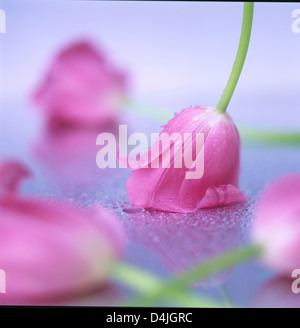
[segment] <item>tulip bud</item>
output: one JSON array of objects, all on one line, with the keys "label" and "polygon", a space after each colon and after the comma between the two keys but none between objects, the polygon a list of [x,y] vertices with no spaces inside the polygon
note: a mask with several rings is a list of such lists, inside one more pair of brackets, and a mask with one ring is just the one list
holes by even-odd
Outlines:
[{"label": "tulip bud", "polygon": [[268,266],[277,270],[290,276],[291,272],[296,269],[300,269],[300,254],[299,250],[300,244],[300,175],[296,174],[281,178],[270,185],[263,191],[257,203],[253,220],[252,238],[255,243],[261,246],[263,250],[262,259]]},{"label": "tulip bud", "polygon": [[3,188],[0,197],[0,269],[6,274],[6,294],[0,294],[0,304],[46,304],[51,301],[83,293],[101,285],[106,281],[111,264],[121,255],[124,244],[123,233],[116,218],[104,208],[98,206],[88,210],[77,209],[58,202],[20,196],[14,187],[14,193],[9,189],[5,193],[5,186],[11,186],[10,181],[4,181],[3,177],[8,177],[16,187],[17,179],[21,179],[28,170],[18,163],[14,162],[7,162],[0,165],[0,184]]},{"label": "tulip bud", "polygon": [[[147,166],[134,170],[127,182],[127,190],[129,199],[134,205],[146,208],[152,208],[165,211],[185,213],[195,211],[200,208],[206,208],[227,205],[234,202],[247,201],[246,196],[239,191],[240,155],[240,139],[238,131],[231,119],[226,113],[220,113],[214,108],[206,106],[197,106],[183,110],[167,123],[159,136],[166,135],[171,136],[175,134],[180,138],[184,149],[177,149],[174,144],[169,146],[170,168],[159,167],[155,168],[152,164],[158,160],[152,157]],[[167,152],[165,147],[160,147],[159,156],[163,162]],[[197,145],[197,137],[201,133],[203,137],[203,145]],[[185,165],[187,158],[194,157],[192,166]],[[184,134],[192,134],[192,138],[188,141],[184,139]],[[201,174],[190,175],[198,170]],[[183,167],[179,167],[180,162]]]},{"label": "tulip bud", "polygon": [[124,74],[116,70],[98,50],[93,45],[86,41],[73,44],[60,52],[54,59],[43,81],[34,94],[33,99],[36,104],[43,110],[49,123],[76,125],[82,126],[89,125],[102,124],[106,122],[114,121],[117,117],[122,98],[125,93],[126,83],[126,79]]}]

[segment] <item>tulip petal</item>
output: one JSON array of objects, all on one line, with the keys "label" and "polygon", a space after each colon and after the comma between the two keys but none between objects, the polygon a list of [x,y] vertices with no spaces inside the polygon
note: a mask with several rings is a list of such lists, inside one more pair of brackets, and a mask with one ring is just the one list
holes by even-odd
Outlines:
[{"label": "tulip petal", "polygon": [[[195,158],[195,163],[200,163],[204,153],[204,174],[201,178],[187,179],[185,173],[195,171],[194,167],[185,167],[184,157],[186,153],[175,148],[176,137],[168,149],[166,142],[160,149],[154,144],[147,153],[148,159],[147,165],[134,171],[127,182],[128,198],[134,205],[166,211],[183,213],[192,212],[199,208],[225,205],[235,202],[246,201],[247,199],[238,189],[238,182],[240,171],[240,138],[237,129],[227,114],[221,114],[213,108],[206,106],[198,106],[185,109],[166,124],[160,135],[162,140],[164,134],[170,137],[175,134],[181,136],[190,158]],[[169,151],[170,155],[170,168],[152,168],[153,162],[164,158]],[[195,139],[198,132],[204,135],[204,148],[197,149]],[[174,167],[179,158],[183,164],[182,168]],[[183,138],[186,133],[193,135],[190,139]]]},{"label": "tulip petal", "polygon": [[227,185],[221,185],[213,187],[209,187],[207,190],[205,195],[203,199],[198,203],[197,208],[205,208],[228,205],[232,203],[243,202],[247,201],[247,197],[242,193],[235,187],[229,184]]}]

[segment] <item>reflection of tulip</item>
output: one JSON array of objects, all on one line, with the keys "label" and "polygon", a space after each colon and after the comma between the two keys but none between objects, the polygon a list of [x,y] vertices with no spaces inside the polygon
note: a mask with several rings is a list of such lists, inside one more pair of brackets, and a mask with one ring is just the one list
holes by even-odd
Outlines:
[{"label": "reflection of tulip", "polygon": [[53,61],[43,82],[35,93],[34,98],[35,103],[44,110],[46,116],[51,123],[59,124],[84,125],[96,125],[105,122],[115,120],[121,103],[121,99],[125,91],[125,75],[115,70],[106,59],[103,54],[98,52],[90,43],[84,41],[73,44],[61,52]]},{"label": "reflection of tulip", "polygon": [[91,191],[93,186],[99,188],[99,180],[101,183],[101,178],[110,176],[115,173],[114,170],[108,169],[99,170],[95,163],[95,155],[98,149],[95,143],[99,130],[107,132],[115,133],[115,126],[110,124],[105,125],[99,125],[98,129],[68,128],[48,126],[43,133],[38,139],[33,151],[35,156],[45,169],[50,176],[52,181],[57,185],[80,186]]},{"label": "reflection of tulip", "polygon": [[[248,200],[238,189],[240,168],[240,137],[235,125],[227,114],[223,114],[210,107],[192,107],[184,110],[169,121],[162,131],[170,136],[175,133],[181,136],[188,133],[193,134],[193,140],[182,145],[185,151],[180,152],[173,151],[174,143],[170,148],[171,159],[169,168],[147,168],[143,167],[134,171],[127,182],[127,188],[129,199],[134,205],[166,211],[177,212],[192,212],[198,209],[225,205],[236,202]],[[195,153],[195,164],[200,161],[203,151],[194,144],[195,139],[194,134],[204,134],[204,174],[202,178],[186,179],[186,173],[194,171],[195,165],[188,167],[182,164],[182,168],[175,167],[174,163],[180,158],[184,163],[184,152],[191,158]],[[161,151],[160,158],[164,155],[165,151]]]},{"label": "reflection of tulip", "polygon": [[278,180],[265,189],[258,202],[253,222],[253,231],[252,233],[254,242],[262,246],[264,251],[262,255],[265,263],[275,269],[290,275],[293,270],[300,268],[300,201],[300,174],[285,177]]},{"label": "reflection of tulip", "polygon": [[[243,227],[247,221],[247,204],[232,204],[225,208],[203,209],[195,213],[183,214],[178,214],[155,211],[150,211],[130,212],[125,209],[129,218],[125,223],[131,241],[142,245],[158,256],[164,266],[171,272],[175,274],[179,274],[201,263],[206,261],[210,258],[224,253],[239,246],[244,240],[247,231]],[[208,286],[220,284],[227,278],[229,272],[225,271],[201,282],[201,286]]]},{"label": "reflection of tulip", "polygon": [[253,307],[258,308],[300,308],[300,299],[299,294],[293,293],[291,287],[293,283],[293,278],[284,276],[280,276],[269,280],[260,287],[256,292],[252,303]]},{"label": "reflection of tulip", "polygon": [[[10,188],[7,193],[3,189],[0,199],[0,266],[6,275],[6,294],[0,294],[0,304],[44,304],[65,297],[86,292],[102,284],[106,280],[109,268],[112,262],[121,254],[123,246],[123,234],[114,216],[101,207],[96,207],[89,210],[80,210],[57,202],[21,197]],[[21,179],[27,171],[18,163],[10,162],[1,165],[0,170],[1,183],[3,186],[3,176],[7,176],[15,186],[17,178]],[[11,185],[8,181],[4,186]]]}]

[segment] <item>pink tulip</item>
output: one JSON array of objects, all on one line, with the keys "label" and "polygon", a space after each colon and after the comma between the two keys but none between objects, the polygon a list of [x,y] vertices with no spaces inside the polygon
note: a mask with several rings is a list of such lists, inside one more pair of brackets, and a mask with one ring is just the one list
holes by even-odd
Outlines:
[{"label": "pink tulip", "polygon": [[252,303],[253,307],[258,308],[300,308],[300,295],[292,292],[293,279],[290,277],[283,276],[279,276],[271,279],[267,281],[262,285],[259,288],[255,293]]},{"label": "pink tulip", "polygon": [[262,259],[266,264],[275,269],[290,276],[291,272],[296,269],[300,269],[300,178],[299,173],[281,178],[273,183],[264,190],[258,201],[255,212],[253,221],[252,238],[255,243],[262,246],[263,250]]},{"label": "pink tulip", "polygon": [[82,41],[71,45],[60,52],[54,59],[43,81],[34,94],[33,98],[35,103],[44,111],[46,117],[50,123],[76,125],[84,126],[97,125],[106,122],[114,121],[117,117],[126,88],[126,79],[124,74],[116,70],[107,60],[93,45],[86,41]]},{"label": "pink tulip", "polygon": [[62,298],[87,292],[94,288],[99,287],[106,281],[111,264],[121,255],[124,244],[123,232],[114,216],[105,209],[98,206],[88,210],[74,208],[55,201],[19,196],[16,187],[22,178],[28,175],[28,170],[18,163],[10,161],[2,164],[0,168],[0,183],[2,192],[0,198],[0,269],[6,273],[6,293],[0,293],[0,304],[45,304]]},{"label": "pink tulip", "polygon": [[[181,136],[185,133],[193,133],[193,140],[196,133],[202,133],[204,137],[204,176],[197,179],[186,179],[186,173],[193,170],[184,166],[175,168],[174,162],[179,158],[183,158],[184,154],[179,152],[174,154],[171,147],[171,168],[151,168],[151,161],[148,168],[144,167],[134,170],[127,182],[127,190],[129,199],[134,205],[146,208],[152,208],[165,211],[185,213],[195,211],[200,208],[216,207],[247,200],[246,196],[239,191],[240,155],[240,138],[236,127],[228,115],[220,113],[215,109],[207,106],[199,106],[186,109],[182,111],[167,123],[161,133],[173,134],[178,132]],[[202,148],[197,150],[194,141],[188,151],[196,155],[196,161],[200,160]],[[164,149],[161,149],[159,156],[164,155]]]}]

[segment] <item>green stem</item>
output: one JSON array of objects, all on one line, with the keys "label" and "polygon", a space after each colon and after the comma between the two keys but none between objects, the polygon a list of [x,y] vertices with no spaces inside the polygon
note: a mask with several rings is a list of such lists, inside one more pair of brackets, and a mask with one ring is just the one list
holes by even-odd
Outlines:
[{"label": "green stem", "polygon": [[[147,306],[153,304],[147,300],[149,294],[164,287],[165,281],[148,272],[145,271],[126,263],[116,263],[112,271],[112,276],[115,280],[132,289],[143,297],[144,297],[144,300],[140,299],[137,302],[133,300],[125,304],[127,306]],[[160,301],[164,301],[170,302],[170,300],[177,305],[187,307],[207,307],[214,308],[223,307],[222,304],[208,298],[198,295],[191,294],[185,289],[178,289],[170,291],[170,293],[161,297]]]},{"label": "green stem", "polygon": [[219,290],[224,300],[225,304],[227,308],[233,308],[234,306],[234,304],[228,290],[226,285],[223,283],[219,288]]},{"label": "green stem", "polygon": [[258,256],[261,252],[261,247],[251,245],[244,248],[241,248],[218,256],[211,259],[206,262],[196,266],[187,271],[180,276],[175,278],[165,285],[165,289],[174,288],[182,288],[182,287],[209,277],[214,274],[218,273],[231,267],[237,264]]},{"label": "green stem", "polygon": [[146,117],[157,121],[169,121],[174,115],[171,110],[139,102],[129,98],[126,98],[124,103],[127,109],[131,112],[140,115],[145,116],[146,114]]},{"label": "green stem", "polygon": [[[238,125],[238,129],[242,138],[247,141],[251,141],[265,143],[275,144],[300,145],[300,132],[295,130],[296,131],[284,131],[251,127],[243,126]],[[131,112],[141,115],[159,122],[164,121],[168,121],[174,116],[170,110],[161,108],[127,99],[126,102],[127,109]]]},{"label": "green stem", "polygon": [[[231,251],[231,252],[218,256],[188,270],[179,276],[166,281],[152,276],[136,268],[123,264],[118,264],[118,265],[113,272],[113,276],[119,281],[136,290],[141,296],[132,302],[131,305],[150,306],[162,300],[171,300],[179,302],[185,299],[186,295],[182,292],[194,282],[200,281],[212,275],[227,269],[237,264],[258,256],[262,252],[260,247],[251,245],[247,247]],[[200,296],[198,300],[202,307],[218,307],[217,303]]]},{"label": "green stem", "polygon": [[300,132],[296,131],[280,131],[264,129],[244,127],[239,127],[239,131],[242,139],[251,141],[271,144],[292,145],[300,145]]},{"label": "green stem", "polygon": [[253,10],[254,6],[253,2],[244,2],[243,20],[242,27],[239,45],[238,50],[232,71],[231,73],[225,89],[221,98],[216,108],[218,110],[222,113],[225,112],[230,101],[238,81],[244,64],[248,49],[251,33],[253,17]]}]

